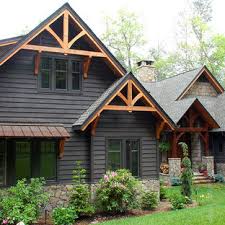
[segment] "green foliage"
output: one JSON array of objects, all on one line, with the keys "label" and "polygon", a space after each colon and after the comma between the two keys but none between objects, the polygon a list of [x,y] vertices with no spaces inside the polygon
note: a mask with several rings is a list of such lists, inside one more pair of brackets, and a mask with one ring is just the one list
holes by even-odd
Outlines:
[{"label": "green foliage", "polygon": [[160,181],[160,200],[166,199],[166,189],[162,181]]},{"label": "green foliage", "polygon": [[168,152],[170,148],[170,143],[166,141],[161,141],[159,144],[159,148],[161,152]]},{"label": "green foliage", "polygon": [[215,182],[222,183],[224,183],[225,181],[224,176],[221,174],[216,174],[214,180],[215,178]]},{"label": "green foliage", "polygon": [[191,166],[191,162],[188,156],[188,147],[186,143],[182,142],[179,143],[183,151],[183,157],[182,162],[183,170],[181,176],[181,183],[182,181],[181,188],[181,194],[190,199],[192,194],[192,180],[193,174]]},{"label": "green foliage", "polygon": [[108,17],[105,18],[106,30],[102,38],[105,43],[110,50],[114,53],[116,57],[121,63],[128,71],[134,71],[135,63],[139,60],[140,54],[140,50],[145,43],[143,32],[143,26],[139,23],[138,18],[135,14],[124,9],[122,9],[117,12],[116,18]]},{"label": "green foliage", "polygon": [[58,207],[53,210],[52,217],[54,224],[55,225],[73,225],[75,221],[76,218],[77,220],[77,215],[75,209],[72,207]]},{"label": "green foliage", "polygon": [[73,171],[73,189],[70,196],[70,205],[74,208],[75,208],[78,215],[78,216],[83,215],[89,215],[94,213],[94,208],[90,202],[90,197],[91,195],[88,184],[85,183],[86,171],[85,169],[81,167],[81,163],[79,162],[77,162],[74,170]]},{"label": "green foliage", "polygon": [[141,199],[141,205],[142,209],[146,210],[150,210],[156,208],[158,204],[158,197],[156,193],[149,191],[145,192],[144,192]]},{"label": "green foliage", "polygon": [[44,192],[44,188],[43,186],[45,183],[44,179],[40,178],[32,178],[29,184],[25,179],[18,181],[16,186],[9,188],[7,195],[1,199],[0,205],[0,209],[2,213],[2,218],[7,220],[10,224],[16,223],[22,221],[26,224],[29,224],[37,219],[39,215],[41,207],[45,205],[48,199],[48,195]]},{"label": "green foliage", "polygon": [[115,172],[108,171],[104,176],[99,182],[96,192],[96,196],[97,204],[100,208],[102,211],[114,213],[123,212],[125,212],[130,209],[136,208],[138,203],[137,198],[138,189],[139,181],[131,175],[131,174],[128,170],[122,169],[120,169]]},{"label": "green foliage", "polygon": [[169,199],[172,206],[172,209],[175,210],[181,209],[185,208],[186,200],[184,196],[180,194],[174,194],[170,196],[170,199]]},{"label": "green foliage", "polygon": [[180,186],[181,184],[182,183],[180,178],[178,177],[172,177],[170,180],[171,186]]}]

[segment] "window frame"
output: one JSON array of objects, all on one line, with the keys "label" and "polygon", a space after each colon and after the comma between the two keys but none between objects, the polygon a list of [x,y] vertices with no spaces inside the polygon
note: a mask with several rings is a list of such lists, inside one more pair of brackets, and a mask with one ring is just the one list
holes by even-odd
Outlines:
[{"label": "window frame", "polygon": [[[142,176],[142,171],[141,167],[142,165],[141,161],[142,149],[142,138],[140,137],[106,137],[105,141],[106,151],[105,150],[106,154],[105,160],[106,158],[105,167],[107,172],[108,168],[108,152],[109,154],[108,144],[109,140],[116,140],[114,139],[121,140],[122,142],[122,150],[121,155],[122,159],[121,160],[121,164],[120,168],[124,168],[129,170],[132,173],[131,168],[127,168],[127,163],[126,142],[129,141],[134,141],[134,140],[138,141],[139,149],[138,156],[139,154],[138,164],[139,162],[138,171],[138,176],[135,176],[139,178]],[[130,156],[132,154],[131,151],[129,152]],[[130,161],[131,163],[131,160]]]},{"label": "window frame", "polygon": [[[39,92],[54,93],[63,93],[67,94],[68,93],[79,94],[82,92],[83,88],[83,67],[82,67],[84,60],[85,59],[79,56],[66,56],[62,55],[50,54],[43,53],[41,56],[39,67],[38,80],[37,85],[38,83],[38,90]],[[67,72],[66,77],[67,75],[66,84],[66,89],[57,89],[56,86],[56,72],[55,61],[57,60],[66,60],[68,65]],[[46,58],[44,57],[52,59],[51,60],[50,76],[49,81],[50,87],[48,88],[42,88],[42,84],[41,80],[42,74],[41,62],[42,58]],[[75,61],[80,63],[79,85],[79,89],[72,89],[72,62]]]},{"label": "window frame", "polygon": [[53,184],[57,183],[58,179],[58,161],[59,163],[58,154],[59,151],[58,146],[59,140],[57,139],[47,139],[43,138],[37,139],[27,139],[23,138],[19,139],[18,138],[16,139],[12,139],[6,142],[9,149],[7,147],[7,152],[10,151],[9,155],[11,156],[7,158],[7,162],[5,163],[9,164],[8,163],[10,159],[10,168],[7,164],[6,172],[6,182],[5,186],[10,186],[15,184],[16,182],[16,170],[15,172],[16,166],[16,142],[30,142],[31,146],[30,157],[30,178],[35,177],[40,177],[40,169],[41,161],[40,163],[41,153],[41,149],[40,149],[42,141],[46,142],[47,141],[51,141],[55,143],[55,155],[56,159],[55,164],[55,179],[49,179],[45,178],[47,184],[49,184],[53,183]]}]

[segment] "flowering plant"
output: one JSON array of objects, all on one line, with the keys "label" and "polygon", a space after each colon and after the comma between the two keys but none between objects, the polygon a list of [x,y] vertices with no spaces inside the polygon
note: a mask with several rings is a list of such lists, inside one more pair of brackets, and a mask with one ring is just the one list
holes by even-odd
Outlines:
[{"label": "flowering plant", "polygon": [[124,169],[120,169],[115,172],[113,171],[108,171],[103,177],[100,181],[96,191],[96,196],[97,204],[100,208],[102,210],[108,212],[124,212],[130,209],[138,207],[136,199],[138,188],[139,181],[135,178],[133,177],[129,171]]}]

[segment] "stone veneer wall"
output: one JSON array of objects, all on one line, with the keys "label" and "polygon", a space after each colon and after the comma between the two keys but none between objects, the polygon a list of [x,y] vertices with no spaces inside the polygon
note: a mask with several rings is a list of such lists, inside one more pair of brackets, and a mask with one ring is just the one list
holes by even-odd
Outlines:
[{"label": "stone veneer wall", "polygon": [[221,175],[225,176],[225,163],[216,163],[216,168],[217,174],[221,174]]},{"label": "stone veneer wall", "polygon": [[[73,186],[71,185],[51,185],[45,187],[46,193],[47,191],[50,195],[49,203],[48,204],[46,208],[50,213],[55,207],[62,206],[62,205],[65,206],[68,204],[70,195],[70,191],[72,190]],[[159,198],[160,184],[160,183],[158,179],[150,179],[148,180],[142,180],[143,188],[143,190],[147,190],[149,191],[156,192],[158,195]],[[92,194],[91,199],[94,200],[95,196],[95,192],[97,185],[98,184],[91,184],[91,192]]]},{"label": "stone veneer wall", "polygon": [[169,163],[169,172],[170,178],[175,177],[179,177],[181,173],[181,158],[170,158],[168,159]]},{"label": "stone veneer wall", "polygon": [[206,165],[209,178],[210,177],[214,177],[214,156],[203,156],[202,158],[202,162]]},{"label": "stone veneer wall", "polygon": [[212,96],[214,97],[218,95],[218,94],[214,87],[208,82],[202,82],[196,81],[193,85],[188,91],[185,96],[185,97],[200,96]]}]

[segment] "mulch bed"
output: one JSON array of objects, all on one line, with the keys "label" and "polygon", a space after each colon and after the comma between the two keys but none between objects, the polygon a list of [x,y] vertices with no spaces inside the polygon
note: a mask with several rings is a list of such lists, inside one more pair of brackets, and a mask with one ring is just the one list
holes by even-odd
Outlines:
[{"label": "mulch bed", "polygon": [[[171,209],[171,204],[167,201],[161,201],[157,208],[152,210],[132,210],[126,213],[120,214],[113,214],[115,215],[109,214],[101,213],[93,215],[92,217],[85,217],[81,218],[76,221],[75,225],[81,225],[98,224],[98,223],[110,220],[117,219],[132,217],[154,214],[156,213],[170,211]],[[37,223],[33,224],[34,225],[52,225],[52,223],[49,219],[46,224],[43,220],[41,220]],[[194,202],[186,207],[189,207],[187,208],[195,207],[198,205],[196,204],[198,203]]]}]

